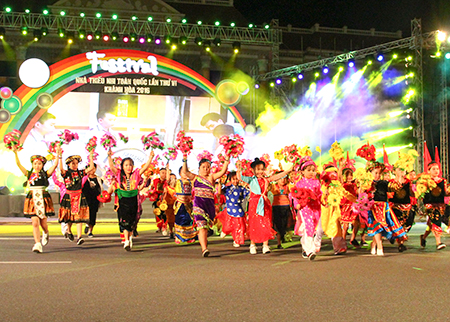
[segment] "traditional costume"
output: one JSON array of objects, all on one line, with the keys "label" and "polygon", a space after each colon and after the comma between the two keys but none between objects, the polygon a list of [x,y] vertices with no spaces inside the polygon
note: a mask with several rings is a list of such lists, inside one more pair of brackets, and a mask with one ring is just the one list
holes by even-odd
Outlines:
[{"label": "traditional costume", "polygon": [[175,233],[175,243],[185,242],[190,243],[194,242],[197,236],[197,231],[194,225],[194,222],[192,212],[193,207],[192,202],[192,184],[189,179],[185,180],[179,179],[177,182],[175,189],[177,199],[174,205],[175,219],[174,227]]},{"label": "traditional costume", "polygon": [[270,186],[270,190],[273,195],[272,209],[273,213],[273,226],[274,228],[280,236],[281,242],[284,242],[286,233],[290,228],[294,226],[293,215],[291,209],[289,197],[290,189],[288,185],[282,186],[277,183]]},{"label": "traditional costume", "polygon": [[194,180],[193,185],[194,188],[193,193],[194,197],[193,206],[193,213],[195,222],[198,229],[208,229],[212,227],[215,216],[214,189],[214,184],[207,179],[197,175]]}]

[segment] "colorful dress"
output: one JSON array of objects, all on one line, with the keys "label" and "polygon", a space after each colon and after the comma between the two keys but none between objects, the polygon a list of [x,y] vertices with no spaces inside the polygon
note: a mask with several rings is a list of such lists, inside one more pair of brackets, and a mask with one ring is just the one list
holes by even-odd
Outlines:
[{"label": "colorful dress", "polygon": [[136,229],[138,214],[141,208],[140,201],[141,200],[138,195],[138,189],[140,181],[140,169],[136,169],[131,173],[130,177],[122,181],[120,172],[118,173],[116,183],[114,184],[115,192],[115,203],[117,211],[119,223],[120,231],[126,230],[130,232]]},{"label": "colorful dress", "polygon": [[436,187],[429,192],[424,195],[423,201],[425,208],[425,212],[431,222],[431,227],[432,231],[438,234],[442,234],[442,227],[441,229],[442,220],[446,217],[445,210],[446,210],[445,197],[447,186],[446,180],[442,178],[434,179],[436,183]]},{"label": "colorful dress", "polygon": [[341,222],[350,224],[354,221],[358,215],[358,213],[353,211],[352,207],[354,202],[356,201],[357,195],[357,186],[355,180],[343,183],[343,187],[346,192],[343,197],[340,204],[341,212]]},{"label": "colorful dress", "polygon": [[194,242],[198,233],[194,226],[194,222],[191,214],[193,209],[192,202],[192,184],[190,180],[183,181],[180,178],[177,182],[175,189],[177,199],[174,205],[175,219],[174,227],[175,237],[175,243],[185,242],[190,243]]},{"label": "colorful dress", "polygon": [[[293,202],[295,209],[299,204],[300,208],[297,213],[297,221],[294,230],[295,234],[301,236],[301,242],[303,251],[308,255],[312,253],[314,254],[321,249],[321,239],[323,232],[320,221],[321,211],[321,207],[320,200],[322,195],[320,181],[315,178],[308,179],[303,177],[296,183],[295,187],[291,192],[290,196]],[[293,194],[294,190],[301,191],[309,190],[310,196],[307,200],[300,200]]]},{"label": "colorful dress", "polygon": [[165,196],[165,200],[167,205],[167,209],[165,211],[166,218],[168,226],[172,228],[175,221],[174,204],[176,200],[176,189],[172,187],[169,185],[167,185],[166,190],[167,192]]},{"label": "colorful dress", "polygon": [[270,189],[273,195],[272,209],[273,213],[273,226],[274,228],[280,236],[282,242],[284,242],[284,238],[286,233],[293,225],[293,215],[291,210],[289,196],[290,190],[288,185],[282,186],[278,184],[271,184]]},{"label": "colorful dress", "polygon": [[52,200],[50,195],[46,189],[49,185],[47,171],[41,170],[38,174],[29,170],[27,175],[29,188],[30,190],[27,195],[25,199],[24,208],[24,216],[30,218],[36,216],[42,219],[50,216],[54,216],[55,214]]},{"label": "colorful dress", "polygon": [[230,185],[224,187],[222,190],[226,199],[226,207],[223,211],[219,213],[218,218],[222,224],[222,232],[227,235],[231,234],[235,243],[241,245],[245,242],[247,231],[247,223],[244,210],[242,204],[244,200],[249,194],[249,190],[241,186]]},{"label": "colorful dress", "polygon": [[162,180],[158,177],[153,180],[152,185],[153,189],[155,190],[157,194],[157,198],[153,205],[155,209],[159,209],[159,214],[155,214],[155,216],[157,224],[157,228],[160,230],[163,228],[165,228],[167,224],[167,220],[166,216],[165,211],[163,211],[159,208],[159,204],[162,200],[162,196],[166,187],[168,186],[168,184],[167,180]]},{"label": "colorful dress", "polygon": [[59,222],[70,223],[89,223],[89,207],[85,196],[82,191],[83,178],[86,174],[85,170],[74,170],[68,169],[63,176],[64,182],[66,189],[65,193],[60,204],[59,215]]},{"label": "colorful dress", "polygon": [[395,239],[404,239],[406,234],[404,229],[394,214],[393,216],[388,201],[388,188],[389,182],[385,180],[373,181],[372,191],[374,203],[371,210],[368,213],[368,235],[372,237],[377,234],[381,234],[392,242]]},{"label": "colorful dress", "polygon": [[250,185],[250,196],[248,208],[248,233],[250,240],[254,243],[262,243],[274,238],[276,232],[272,227],[272,211],[270,202],[267,196],[268,193],[269,183],[266,178],[262,178],[242,176],[242,180]]},{"label": "colorful dress", "polygon": [[193,194],[194,195],[193,210],[194,219],[198,229],[206,229],[212,227],[215,216],[214,189],[214,185],[208,180],[204,178],[197,175],[194,180],[193,187],[194,187]]},{"label": "colorful dress", "polygon": [[395,215],[400,223],[405,229],[409,230],[414,223],[415,212],[411,211],[412,210],[411,197],[413,194],[411,181],[405,178],[405,183],[401,184],[394,179],[391,179],[388,186],[389,191],[394,193],[393,197],[389,199],[390,204],[393,211]]}]

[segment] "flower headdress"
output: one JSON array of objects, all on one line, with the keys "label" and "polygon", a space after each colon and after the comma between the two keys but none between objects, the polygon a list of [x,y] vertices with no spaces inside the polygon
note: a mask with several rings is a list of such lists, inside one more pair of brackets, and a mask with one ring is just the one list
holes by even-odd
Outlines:
[{"label": "flower headdress", "polygon": [[35,160],[40,160],[43,164],[44,166],[45,164],[47,161],[47,160],[44,156],[40,155],[33,155],[33,157],[32,155],[30,159],[32,164],[34,161]]}]

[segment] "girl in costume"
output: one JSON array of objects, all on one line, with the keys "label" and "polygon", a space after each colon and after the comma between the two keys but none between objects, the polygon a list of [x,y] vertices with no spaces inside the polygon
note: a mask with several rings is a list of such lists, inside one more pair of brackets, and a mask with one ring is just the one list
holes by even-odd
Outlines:
[{"label": "girl in costume", "polygon": [[89,222],[85,228],[85,233],[87,233],[89,238],[93,238],[93,229],[96,223],[97,213],[101,204],[97,197],[101,194],[103,182],[96,174],[97,165],[94,164],[95,168],[89,172],[88,171],[86,181],[83,185],[82,191],[86,198],[89,208]]},{"label": "girl in costume", "polygon": [[182,174],[182,170],[181,166],[179,170],[180,178],[176,183],[175,192],[176,200],[174,204],[175,220],[174,226],[175,234],[175,242],[178,244],[182,242],[193,243],[197,236],[197,231],[194,226],[194,222],[192,212],[193,207],[192,202],[192,181]]},{"label": "girl in costume", "polygon": [[310,260],[314,260],[316,256],[316,252],[320,251],[322,230],[320,221],[321,209],[320,199],[322,195],[320,182],[316,177],[316,165],[310,157],[304,157],[300,165],[300,169],[302,176],[300,180],[296,183],[295,188],[291,190],[290,198],[293,200],[294,207],[297,211],[297,220],[294,231],[297,235],[301,236],[302,252],[302,257]]},{"label": "girl in costume", "polygon": [[273,239],[273,237],[276,233],[272,228],[272,211],[270,202],[268,198],[269,182],[276,181],[285,176],[292,171],[292,165],[288,170],[269,177],[265,177],[266,163],[258,158],[256,158],[251,164],[251,168],[254,176],[250,177],[241,175],[241,169],[240,162],[237,163],[237,178],[249,184],[250,188],[250,196],[248,208],[248,234],[251,242],[250,247],[250,254],[256,254],[257,252],[256,243],[263,243],[263,247],[262,250],[263,254],[270,253],[270,248],[268,244],[269,239]]},{"label": "girl in costume", "polygon": [[331,165],[324,170],[321,176],[323,194],[321,199],[322,203],[320,219],[324,233],[332,239],[332,243],[335,255],[345,254],[347,250],[347,245],[343,234],[341,220],[341,212],[340,205],[345,189],[343,189],[338,179],[338,171],[334,165]]},{"label": "girl in costume", "polygon": [[371,254],[374,255],[383,256],[384,254],[381,237],[383,236],[392,242],[393,242],[396,238],[401,246],[405,238],[406,233],[394,214],[393,214],[388,202],[388,190],[389,182],[385,180],[381,180],[381,175],[385,167],[383,163],[372,160],[368,162],[367,171],[372,173],[373,179],[372,187],[370,192],[374,201],[374,203],[371,209],[368,213],[368,235],[374,238],[371,247]]},{"label": "girl in costume", "polygon": [[226,184],[221,190],[226,199],[226,208],[219,214],[220,218],[219,219],[222,223],[222,233],[224,236],[231,234],[233,238],[233,247],[239,247],[244,244],[247,233],[247,224],[245,212],[242,205],[243,201],[249,195],[249,190],[239,184],[236,171],[233,171],[228,174],[226,182],[230,182],[229,186]]},{"label": "girl in costume", "polygon": [[357,186],[355,180],[353,180],[353,172],[355,171],[354,167],[352,168],[344,168],[342,177],[343,187],[345,190],[340,206],[341,210],[342,236],[346,240],[347,232],[350,224],[352,224],[352,234],[350,238],[350,244],[357,248],[360,248],[360,245],[356,239],[357,234],[359,229],[361,225],[360,217],[357,212],[353,211],[352,207],[357,198]]},{"label": "girl in costume", "polygon": [[181,171],[181,176],[193,181],[194,192],[193,211],[194,218],[198,231],[198,237],[202,250],[202,257],[208,257],[210,253],[207,247],[208,241],[207,242],[208,230],[212,227],[215,216],[214,191],[214,185],[215,181],[226,173],[229,163],[229,157],[226,158],[221,170],[215,173],[211,173],[211,161],[207,159],[200,159],[198,175],[193,174],[188,170],[187,163],[187,155],[183,155],[183,165]]},{"label": "girl in costume", "polygon": [[132,238],[133,232],[136,228],[138,213],[140,210],[140,203],[139,190],[144,185],[141,176],[148,168],[154,156],[154,152],[152,150],[147,163],[140,168],[134,169],[134,161],[130,158],[124,158],[121,163],[120,170],[119,172],[115,167],[112,158],[111,153],[108,153],[108,159],[111,169],[117,177],[115,182],[108,190],[109,195],[110,194],[115,191],[115,201],[119,222],[119,226],[124,235],[124,249],[127,251],[131,251],[132,245]]},{"label": "girl in costume", "polygon": [[[169,228],[170,239],[174,239],[174,227],[175,219],[174,206],[176,199],[176,187],[177,179],[175,174],[171,173],[168,180],[168,184],[165,188],[165,191],[163,197],[163,202],[167,205],[167,209],[165,211],[167,222],[168,230]],[[167,171],[170,173],[170,170]]]},{"label": "girl in costume", "polygon": [[90,171],[95,171],[95,167],[93,161],[93,157],[94,149],[90,153],[90,159],[89,167],[85,170],[78,170],[78,165],[82,160],[79,155],[75,155],[68,157],[65,161],[68,169],[64,170],[61,158],[60,161],[60,171],[66,187],[65,193],[60,204],[59,215],[59,222],[67,223],[67,230],[64,236],[71,241],[75,240],[71,230],[72,224],[77,223],[77,244],[81,246],[84,242],[82,235],[82,223],[89,223],[89,207],[85,196],[82,191],[83,179]]},{"label": "girl in costume", "polygon": [[[291,218],[293,217],[290,205],[289,195],[290,191],[288,183],[289,183],[287,176],[280,178],[276,183],[270,185],[270,190],[273,195],[272,209],[273,215],[273,226],[277,234],[277,248],[280,249],[282,248],[281,243],[285,243],[285,236],[287,231],[289,227],[289,223],[292,222]],[[277,172],[280,173],[281,171]]]},{"label": "girl in costume", "polygon": [[[27,194],[24,205],[24,213],[25,217],[31,218],[33,229],[33,234],[35,243],[32,249],[33,252],[42,253],[43,249],[42,246],[48,245],[49,235],[47,221],[47,217],[54,215],[53,203],[50,195],[46,189],[49,184],[48,179],[54,172],[58,164],[60,156],[60,149],[58,145],[56,152],[57,152],[57,155],[53,165],[46,171],[43,168],[46,162],[46,158],[40,155],[35,155],[31,156],[32,170],[28,171],[21,165],[16,149],[13,150],[15,155],[16,164],[24,175],[27,177],[27,184],[30,190]],[[39,226],[43,228],[42,243],[41,241],[40,230]]]},{"label": "girl in costume", "polygon": [[[444,199],[447,194],[447,181],[439,176],[440,172],[439,164],[433,161],[428,164],[427,169],[431,178],[435,183],[435,187],[431,188],[425,194],[423,198],[423,202],[425,209],[425,213],[428,217],[427,222],[427,228],[424,234],[420,236],[421,244],[422,248],[426,246],[426,238],[432,231],[435,237],[437,250],[441,250],[445,248],[445,244],[441,242],[442,229],[441,226],[443,218],[445,214],[446,205]],[[418,191],[420,189],[419,184],[416,187]]]}]

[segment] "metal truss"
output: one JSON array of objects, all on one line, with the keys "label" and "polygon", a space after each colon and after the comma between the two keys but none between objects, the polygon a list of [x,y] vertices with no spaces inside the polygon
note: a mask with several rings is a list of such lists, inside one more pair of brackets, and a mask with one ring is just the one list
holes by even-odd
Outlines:
[{"label": "metal truss", "polygon": [[409,48],[413,48],[415,40],[414,36],[379,45],[356,51],[353,51],[332,57],[326,58],[311,62],[293,66],[277,70],[272,71],[262,75],[258,75],[255,79],[255,81],[261,81],[286,76],[292,76],[292,75],[322,67],[326,65],[328,66],[353,60],[365,58],[366,56],[373,55],[380,52],[387,52],[394,49]]},{"label": "metal truss", "polygon": [[441,75],[441,97],[439,97],[440,113],[440,160],[442,169],[443,177],[446,178],[448,174],[448,99],[447,76],[447,71],[448,69],[446,60],[444,61],[442,66]]},{"label": "metal truss", "polygon": [[232,42],[237,41],[243,44],[271,46],[275,41],[279,47],[282,31],[278,29],[252,28],[235,27],[227,26],[203,25],[172,22],[164,22],[140,20],[119,19],[72,16],[64,16],[52,14],[44,15],[45,14],[8,12],[2,11],[0,14],[0,27],[5,28],[6,32],[19,32],[23,26],[32,30],[35,29],[47,28],[48,32],[56,34],[59,28],[63,28],[67,31],[77,32],[81,30],[88,32],[98,32],[110,34],[115,32],[121,35],[134,33],[138,35],[145,35],[150,34],[154,36],[158,36],[185,37],[189,40],[193,40],[197,37],[208,39],[220,38],[221,42]]}]

